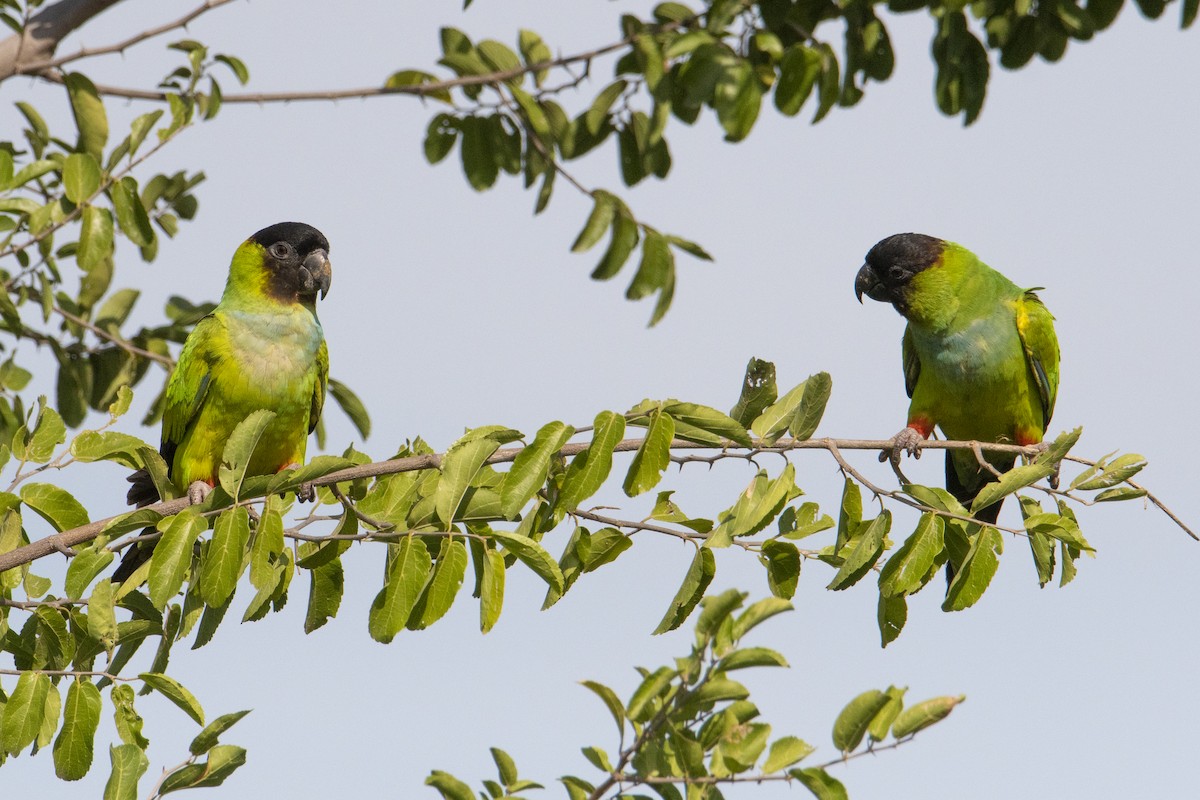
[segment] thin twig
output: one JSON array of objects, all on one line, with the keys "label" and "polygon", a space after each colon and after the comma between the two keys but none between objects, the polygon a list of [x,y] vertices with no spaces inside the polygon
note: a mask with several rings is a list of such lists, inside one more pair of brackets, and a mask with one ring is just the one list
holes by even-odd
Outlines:
[{"label": "thin twig", "polygon": [[[55,551],[57,545],[72,547],[92,540],[110,524],[125,515],[117,515],[45,537],[0,555],[0,572],[31,562]],[[441,468],[443,455],[434,453],[360,465],[337,471],[311,481],[315,487],[392,474]],[[796,450],[856,450],[879,451],[893,447],[893,440],[840,439],[823,438],[806,440],[782,439],[769,444],[759,440],[752,440],[750,449],[765,452],[788,452]],[[949,513],[922,505],[899,493],[883,489],[866,480],[864,485],[913,508],[977,524],[985,524],[973,518]],[[733,441],[725,440],[716,445],[675,439],[670,444],[671,450],[716,450],[734,452],[747,449]],[[177,513],[189,504],[185,497],[157,503],[146,507],[166,516]],[[501,448],[483,462],[489,465],[512,462],[525,448]],[[983,452],[1027,454],[1033,449],[1014,445],[984,443],[979,445]],[[922,449],[971,449],[972,442],[946,440],[925,442]],[[559,450],[560,457],[572,457],[588,449],[591,443],[569,443]],[[614,452],[632,452],[640,448],[643,441],[640,437],[620,441],[613,448]],[[1173,513],[1168,515],[1186,531],[1191,532]],[[1019,530],[999,527],[999,530],[1020,534]],[[1072,458],[1075,462],[1089,465],[1093,463],[1082,459]],[[862,475],[851,468],[851,475]]]},{"label": "thin twig", "polygon": [[233,0],[209,0],[177,20],[143,31],[117,43],[97,48],[83,48],[70,55],[22,65],[18,69],[17,74],[36,75],[46,70],[60,67],[71,62],[87,58],[116,53],[122,53],[129,48],[149,39],[177,29],[185,28],[192,21],[208,11],[230,2]]},{"label": "thin twig", "polygon": [[51,309],[65,319],[86,329],[103,339],[110,342],[131,355],[148,359],[164,365],[168,370],[174,367],[174,360],[169,357],[140,348],[117,335],[111,333],[90,322],[55,305]]}]

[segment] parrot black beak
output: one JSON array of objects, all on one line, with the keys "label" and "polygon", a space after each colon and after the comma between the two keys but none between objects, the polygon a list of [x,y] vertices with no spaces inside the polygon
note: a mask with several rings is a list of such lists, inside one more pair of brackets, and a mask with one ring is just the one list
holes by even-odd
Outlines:
[{"label": "parrot black beak", "polygon": [[299,270],[303,284],[302,293],[315,295],[319,289],[321,299],[325,298],[331,284],[331,267],[326,250],[318,249],[310,253],[305,259]]},{"label": "parrot black beak", "polygon": [[855,282],[855,291],[856,297],[861,304],[864,294],[877,301],[889,301],[888,292],[877,274],[868,263],[864,265],[857,274]]}]

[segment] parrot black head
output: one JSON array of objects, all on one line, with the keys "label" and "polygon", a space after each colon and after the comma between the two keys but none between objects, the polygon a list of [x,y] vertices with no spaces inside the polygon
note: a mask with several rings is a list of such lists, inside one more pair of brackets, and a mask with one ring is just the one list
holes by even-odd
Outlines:
[{"label": "parrot black head", "polygon": [[280,299],[287,300],[315,301],[318,291],[323,300],[329,290],[331,281],[331,268],[328,254],[330,247],[327,239],[320,231],[304,223],[292,222],[281,222],[262,229],[250,237],[249,241],[263,247],[263,268],[268,274],[266,285],[268,293]]},{"label": "parrot black head", "polygon": [[864,264],[856,275],[855,292],[860,302],[864,293],[873,300],[892,303],[903,315],[905,309],[906,288],[913,276],[937,263],[942,254],[945,244],[943,240],[923,234],[903,233],[890,236],[880,241],[868,252]]}]

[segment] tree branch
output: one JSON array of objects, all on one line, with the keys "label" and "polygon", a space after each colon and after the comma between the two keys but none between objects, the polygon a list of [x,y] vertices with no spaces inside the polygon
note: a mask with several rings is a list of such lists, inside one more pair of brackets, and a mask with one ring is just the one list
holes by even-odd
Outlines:
[{"label": "tree branch", "polygon": [[27,59],[34,63],[51,59],[59,43],[71,33],[121,0],[60,0],[36,14],[27,21],[23,34],[15,34],[0,42],[0,82],[15,75],[24,73],[23,62]]},{"label": "tree branch", "polygon": [[[127,515],[120,514],[42,538],[29,544],[0,555],[0,572],[32,562],[47,555],[91,541],[101,534],[107,525]],[[312,486],[322,486],[385,475],[439,468],[444,454],[427,454],[361,465],[337,471],[311,481]],[[799,450],[847,450],[890,451],[894,440],[837,439],[821,438],[804,440],[782,439],[770,444],[756,439],[749,451],[782,453]],[[944,440],[930,440],[922,443],[922,449],[941,450],[972,450],[976,445],[984,452],[1008,453],[1033,457],[1038,452],[1036,448],[1005,444]],[[670,444],[671,450],[711,450],[730,451],[728,457],[744,457],[742,452],[731,452],[747,449],[727,440],[719,446],[676,439]],[[184,497],[158,503],[145,507],[166,516],[178,513],[189,505],[188,498]],[[504,448],[496,451],[484,462],[490,465],[512,462],[525,448]],[[634,452],[642,445],[642,438],[630,438],[617,443],[613,452]],[[566,444],[558,453],[563,457],[572,457],[587,449],[591,443]],[[1196,535],[1172,514],[1172,518],[1195,540]],[[1082,459],[1070,458],[1073,462],[1089,465],[1093,463]],[[1160,501],[1147,494],[1150,500],[1161,507]]]},{"label": "tree branch", "polygon": [[115,53],[123,53],[127,49],[149,39],[177,29],[185,28],[191,22],[203,14],[233,0],[207,0],[203,4],[176,20],[141,32],[114,44],[95,48],[83,48],[67,56],[28,63],[19,64],[17,70],[20,74],[35,75],[49,69],[60,67],[65,64],[82,59]]}]

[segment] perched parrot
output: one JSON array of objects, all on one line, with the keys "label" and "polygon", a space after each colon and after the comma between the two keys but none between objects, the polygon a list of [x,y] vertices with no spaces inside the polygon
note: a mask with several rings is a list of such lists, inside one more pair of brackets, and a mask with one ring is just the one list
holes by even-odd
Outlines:
[{"label": "perched parrot", "polygon": [[[902,341],[903,369],[910,402],[907,425],[895,438],[897,455],[902,449],[916,456],[920,443],[938,426],[949,439],[1041,445],[1053,411],[1058,387],[1060,354],[1052,317],[1033,290],[1021,289],[960,245],[922,234],[906,233],[889,236],[871,248],[855,280],[856,295],[891,303],[908,322]],[[957,450],[946,453],[946,489],[967,507],[986,483],[996,477],[981,466],[972,451]],[[1015,455],[989,454],[986,460],[1001,473],[1014,465]],[[975,518],[995,524],[1001,505],[1000,501],[978,512]]]},{"label": "perched parrot", "polygon": [[[173,484],[194,503],[201,502],[217,481],[223,448],[236,426],[253,412],[264,408],[277,414],[259,440],[246,474],[267,475],[303,463],[307,439],[320,417],[327,387],[328,351],[316,310],[317,293],[324,298],[330,286],[329,244],[324,235],[306,223],[282,222],[260,230],[243,243],[234,254],[224,294],[212,313],[202,318],[188,337],[166,388],[160,449]],[[159,496],[148,474],[143,469],[131,475],[127,501],[139,507],[159,501]],[[122,581],[150,556],[150,547],[129,548],[112,579]]]}]

